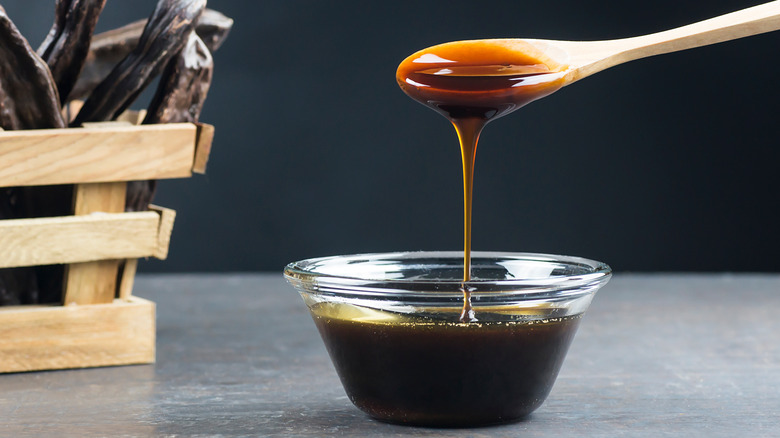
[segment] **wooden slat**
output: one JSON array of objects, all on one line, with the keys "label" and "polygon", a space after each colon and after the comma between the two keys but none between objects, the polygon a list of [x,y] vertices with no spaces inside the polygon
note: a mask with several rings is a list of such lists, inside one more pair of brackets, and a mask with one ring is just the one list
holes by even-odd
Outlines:
[{"label": "wooden slat", "polygon": [[134,280],[137,269],[138,259],[127,259],[125,261],[122,273],[122,277],[120,280],[118,299],[128,299],[131,297],[134,284]]},{"label": "wooden slat", "polygon": [[[176,214],[174,210],[154,205],[149,205],[149,209],[158,213],[160,216],[157,238],[157,248],[153,256],[163,261],[167,257],[170,243],[170,239]],[[125,259],[119,286],[119,298],[129,298],[132,294],[133,285],[138,263],[138,259]]]},{"label": "wooden slat", "polygon": [[98,212],[115,213],[123,212],[125,208],[126,190],[126,182],[118,182],[116,183],[104,183],[78,184],[75,189],[74,194],[74,215],[85,215]]},{"label": "wooden slat", "polygon": [[195,155],[192,170],[194,173],[205,174],[206,168],[210,153],[215,131],[214,126],[202,123],[197,124],[198,129],[197,134]]},{"label": "wooden slat", "polygon": [[115,300],[110,304],[83,306],[19,306],[0,309],[0,372],[14,372],[149,363],[155,361],[155,306],[153,302],[134,297],[127,300]]},{"label": "wooden slat", "polygon": [[77,128],[0,132],[0,187],[57,184],[66,184],[189,177],[192,173],[197,129],[193,123],[134,126],[113,126],[109,128]]},{"label": "wooden slat", "polygon": [[94,122],[86,122],[82,124],[82,128],[90,128],[88,129],[97,128],[106,129],[122,127],[129,127],[134,125],[131,121],[123,120],[118,120],[114,121]]},{"label": "wooden slat", "polygon": [[0,268],[81,262],[108,259],[150,257],[160,252],[158,235],[161,217],[157,212],[134,212],[130,213],[96,214],[81,216],[9,220],[0,221]]},{"label": "wooden slat", "polygon": [[143,109],[138,111],[132,111],[130,110],[126,111],[119,116],[115,119],[118,121],[128,122],[133,125],[140,125],[146,116],[147,110]]},{"label": "wooden slat", "polygon": [[155,258],[162,260],[166,259],[168,254],[171,236],[176,215],[175,210],[170,209],[150,204],[149,209],[156,212],[160,215],[160,223],[157,236],[157,251],[153,254]]},{"label": "wooden slat", "polygon": [[[117,288],[117,279],[120,260],[116,259],[110,259],[70,264],[66,267],[64,304],[101,304],[113,302]],[[126,182],[112,182],[107,183],[77,184],[74,191],[74,214],[78,216],[99,212],[121,212],[125,210]]]},{"label": "wooden slat", "polygon": [[66,268],[66,276],[65,291],[63,301],[65,305],[74,304],[104,304],[109,303],[114,299],[117,288],[117,280],[119,260],[102,260],[98,261],[69,264]]}]

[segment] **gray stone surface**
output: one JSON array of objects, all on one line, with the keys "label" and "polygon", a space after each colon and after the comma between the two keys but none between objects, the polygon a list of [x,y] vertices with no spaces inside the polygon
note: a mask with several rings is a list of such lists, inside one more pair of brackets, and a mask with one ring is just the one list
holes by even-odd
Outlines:
[{"label": "gray stone surface", "polygon": [[413,428],[379,423],[364,416],[347,399],[302,301],[277,273],[252,275],[188,275],[142,276],[137,280],[136,294],[158,302],[158,359],[155,365],[0,375],[0,436],[270,436],[321,437],[334,436],[515,437],[569,436],[592,437],[690,437],[779,437],[780,429],[780,275],[618,275],[598,295],[583,322],[555,386],[546,403],[526,421],[497,427],[457,430]]}]

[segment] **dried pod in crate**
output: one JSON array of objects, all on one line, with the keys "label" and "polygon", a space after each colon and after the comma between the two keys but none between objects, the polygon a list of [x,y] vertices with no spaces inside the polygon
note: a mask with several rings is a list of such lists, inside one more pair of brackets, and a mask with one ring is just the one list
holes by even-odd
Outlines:
[{"label": "dried pod in crate", "polygon": [[142,34],[137,45],[130,54],[125,57],[97,87],[86,101],[73,123],[74,126],[80,126],[83,122],[112,120],[129,106],[143,90],[161,71],[170,59],[181,50],[205,6],[206,0],[161,0],[157,5]]},{"label": "dried pod in crate", "polygon": [[[95,35],[91,43],[86,63],[71,94],[70,98],[75,99],[83,98],[89,95],[96,86],[107,77],[120,61],[132,51],[137,45],[147,21],[143,19],[118,28]],[[218,49],[227,37],[233,25],[233,20],[219,12],[205,8],[195,27],[196,32],[212,53]]]},{"label": "dried pod in crate", "polygon": [[[196,33],[192,31],[183,50],[168,64],[161,77],[156,93],[149,106],[147,115],[143,122],[145,124],[194,122],[199,119],[211,82],[213,74],[213,59],[209,50],[201,39]],[[147,181],[133,181],[128,183],[126,206],[127,211],[145,211],[155,195],[157,183],[154,179]]]},{"label": "dried pod in crate", "polygon": [[89,52],[90,41],[106,0],[56,0],[55,21],[45,40],[39,48],[38,53],[48,65],[58,89],[61,103],[67,102],[70,93],[77,80]]}]

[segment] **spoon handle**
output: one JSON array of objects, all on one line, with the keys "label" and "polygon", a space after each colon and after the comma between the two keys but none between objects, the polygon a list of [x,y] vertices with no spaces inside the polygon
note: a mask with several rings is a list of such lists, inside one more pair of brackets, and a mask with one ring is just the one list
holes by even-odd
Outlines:
[{"label": "spoon handle", "polygon": [[585,42],[580,44],[594,44],[593,48],[599,50],[585,51],[580,59],[574,61],[580,67],[571,81],[578,80],[613,66],[641,58],[703,46],[773,31],[780,29],[780,0],[770,2],[670,30],[636,37],[593,43]]},{"label": "spoon handle", "polygon": [[662,32],[627,39],[636,41],[640,45],[631,51],[640,57],[650,56],[693,48],[768,32],[780,29],[780,0],[767,3],[723,15],[699,22]]}]

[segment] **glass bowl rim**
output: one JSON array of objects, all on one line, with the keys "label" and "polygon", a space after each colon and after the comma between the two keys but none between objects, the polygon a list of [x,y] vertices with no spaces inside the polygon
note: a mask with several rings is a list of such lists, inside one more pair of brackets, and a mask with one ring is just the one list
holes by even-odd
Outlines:
[{"label": "glass bowl rim", "polygon": [[340,262],[365,259],[372,261],[391,259],[409,260],[431,258],[459,260],[462,266],[463,253],[458,251],[407,251],[403,252],[373,253],[329,256],[301,260],[288,264],[284,270],[286,279],[308,293],[336,295],[348,294],[366,297],[409,297],[435,294],[461,297],[464,286],[470,290],[473,296],[496,294],[522,296],[526,299],[546,297],[566,297],[591,293],[605,284],[611,278],[612,270],[607,264],[582,257],[526,252],[494,252],[478,251],[472,252],[472,266],[475,259],[516,260],[537,261],[585,267],[587,272],[574,275],[562,275],[539,278],[495,279],[475,279],[465,282],[461,279],[381,279],[313,272],[313,268],[334,261]]}]

